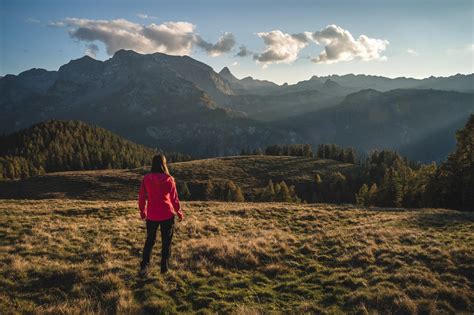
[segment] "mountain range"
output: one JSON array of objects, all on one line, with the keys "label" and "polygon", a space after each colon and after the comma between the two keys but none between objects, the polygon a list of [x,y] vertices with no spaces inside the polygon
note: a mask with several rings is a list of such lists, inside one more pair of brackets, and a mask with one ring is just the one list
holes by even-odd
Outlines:
[{"label": "mountain range", "polygon": [[[316,77],[290,85],[249,78],[237,79],[227,67],[217,73],[211,67],[188,56],[174,56],[158,53],[144,55],[128,50],[119,50],[111,59],[100,61],[86,56],[69,62],[55,71],[32,69],[16,75],[6,75],[0,79],[0,133],[9,133],[48,119],[77,119],[98,125],[136,142],[168,151],[178,151],[199,156],[216,156],[236,154],[242,149],[253,149],[279,143],[333,143],[352,146],[363,151],[375,149],[396,149],[405,152],[408,156],[426,161],[442,160],[454,148],[454,131],[462,126],[474,109],[473,95],[473,74],[421,79],[401,78],[391,79],[377,76],[353,75]],[[441,137],[445,142],[432,141],[441,134],[452,133],[451,137]],[[428,149],[433,153],[423,151]]]}]

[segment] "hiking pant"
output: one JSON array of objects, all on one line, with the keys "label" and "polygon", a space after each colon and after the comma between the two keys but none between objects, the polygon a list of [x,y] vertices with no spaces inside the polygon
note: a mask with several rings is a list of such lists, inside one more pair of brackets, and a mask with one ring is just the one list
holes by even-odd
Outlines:
[{"label": "hiking pant", "polygon": [[167,272],[168,269],[169,259],[171,252],[171,245],[174,227],[174,215],[172,218],[167,220],[161,221],[156,221],[146,220],[147,236],[143,251],[143,256],[141,264],[142,268],[146,267],[150,261],[150,256],[156,239],[156,235],[158,227],[160,227],[161,237],[162,242],[161,261],[161,273]]}]

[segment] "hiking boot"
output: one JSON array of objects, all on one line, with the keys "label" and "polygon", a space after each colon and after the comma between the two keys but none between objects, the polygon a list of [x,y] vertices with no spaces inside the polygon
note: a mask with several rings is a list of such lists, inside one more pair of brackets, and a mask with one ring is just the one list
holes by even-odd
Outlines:
[{"label": "hiking boot", "polygon": [[143,264],[143,262],[140,266],[140,270],[139,274],[142,276],[147,276],[149,273],[149,268],[148,264]]}]

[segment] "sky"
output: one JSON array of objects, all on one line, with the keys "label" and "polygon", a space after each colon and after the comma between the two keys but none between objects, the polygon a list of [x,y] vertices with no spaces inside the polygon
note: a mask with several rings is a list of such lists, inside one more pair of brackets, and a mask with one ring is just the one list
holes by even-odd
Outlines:
[{"label": "sky", "polygon": [[149,1],[137,0],[54,0],[0,0],[0,75],[17,74],[32,68],[55,70],[72,59],[80,58],[86,54],[99,60],[109,59],[118,49],[132,49],[141,53],[160,52],[175,55],[188,55],[211,66],[216,72],[227,66],[236,77],[242,78],[247,76],[290,84],[316,76],[353,73],[397,77],[403,76],[419,78],[472,73],[474,68],[473,1],[380,0],[376,1],[354,0],[298,1],[262,0],[222,1],[198,0]]}]

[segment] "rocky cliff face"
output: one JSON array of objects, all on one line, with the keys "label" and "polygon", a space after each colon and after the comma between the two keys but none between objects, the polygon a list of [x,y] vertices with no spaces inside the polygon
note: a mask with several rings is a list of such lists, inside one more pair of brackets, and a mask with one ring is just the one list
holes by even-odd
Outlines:
[{"label": "rocky cliff face", "polygon": [[162,54],[141,55],[132,51],[118,51],[111,59],[102,62],[86,57],[74,60],[63,66],[57,71],[31,70],[16,76],[8,76],[0,80],[0,104],[2,112],[0,132],[10,132],[47,119],[79,119],[105,127],[137,142],[170,150],[177,150],[203,156],[229,154],[236,154],[245,146],[255,147],[279,141],[291,142],[301,140],[288,130],[284,131],[275,130],[263,123],[247,119],[243,113],[219,106],[233,92],[228,82],[206,65],[188,57],[170,56]]}]

